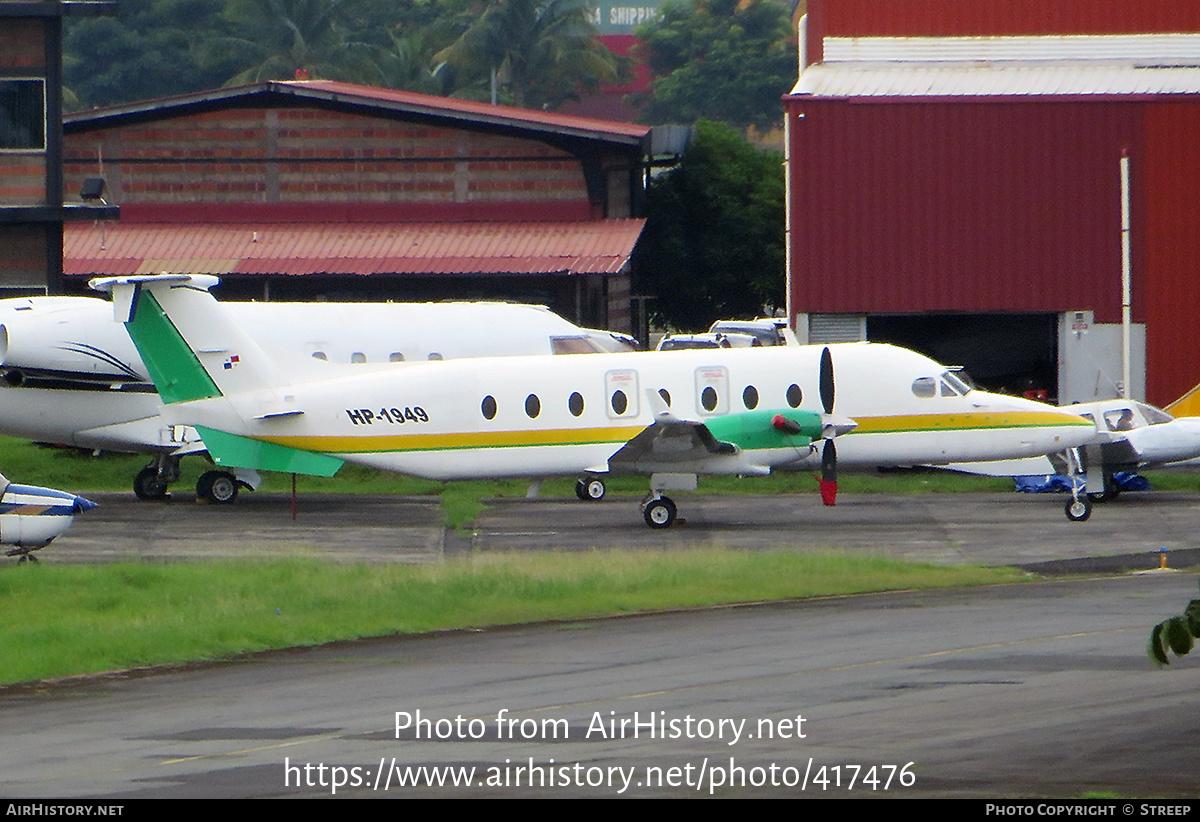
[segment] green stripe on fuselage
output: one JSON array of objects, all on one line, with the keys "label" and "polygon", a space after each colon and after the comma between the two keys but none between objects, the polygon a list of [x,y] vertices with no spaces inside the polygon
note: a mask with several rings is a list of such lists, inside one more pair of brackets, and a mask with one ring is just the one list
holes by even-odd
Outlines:
[{"label": "green stripe on fuselage", "polygon": [[335,474],[345,461],[326,454],[300,450],[277,444],[240,436],[201,426],[196,426],[210,455],[217,464],[228,467],[236,467],[329,477]]},{"label": "green stripe on fuselage", "polygon": [[165,315],[154,295],[147,290],[140,289],[136,295],[133,316],[125,325],[164,403],[170,404],[221,396],[221,392],[172,322]]}]

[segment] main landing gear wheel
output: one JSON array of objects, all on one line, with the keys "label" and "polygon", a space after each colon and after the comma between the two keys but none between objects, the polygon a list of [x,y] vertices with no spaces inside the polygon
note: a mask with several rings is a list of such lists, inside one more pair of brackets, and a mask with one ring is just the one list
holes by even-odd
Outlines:
[{"label": "main landing gear wheel", "polygon": [[582,501],[599,501],[604,498],[606,491],[606,486],[603,480],[596,478],[587,478],[578,480],[575,487],[575,492],[578,498]]},{"label": "main landing gear wheel", "polygon": [[236,499],[238,492],[238,481],[233,475],[223,471],[208,471],[198,479],[196,490],[199,498],[215,504],[230,504]]},{"label": "main landing gear wheel", "polygon": [[643,508],[643,513],[646,524],[651,528],[662,529],[670,527],[676,519],[677,509],[673,501],[668,497],[663,496],[649,501]]},{"label": "main landing gear wheel", "polygon": [[145,500],[158,500],[164,498],[169,484],[161,478],[157,466],[146,466],[135,477],[133,489],[138,499]]},{"label": "main landing gear wheel", "polygon": [[1069,500],[1066,505],[1065,510],[1066,515],[1069,520],[1078,522],[1085,521],[1089,518],[1092,511],[1092,501],[1088,496],[1084,495],[1076,499]]}]

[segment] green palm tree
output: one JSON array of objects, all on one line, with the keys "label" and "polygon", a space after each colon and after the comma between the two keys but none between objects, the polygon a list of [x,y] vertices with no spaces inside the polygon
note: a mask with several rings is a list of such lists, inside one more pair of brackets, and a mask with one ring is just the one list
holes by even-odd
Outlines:
[{"label": "green palm tree", "polygon": [[382,77],[377,61],[378,47],[349,38],[343,18],[342,0],[233,0],[224,14],[240,33],[236,36],[216,38],[204,44],[201,55],[206,62],[231,61],[244,68],[227,81],[226,85],[299,77],[331,79],[367,83],[379,83]]},{"label": "green palm tree", "polygon": [[596,28],[593,22],[594,8],[585,0],[490,0],[481,15],[476,10],[458,39],[434,56],[437,63],[455,67],[466,77],[486,77],[490,81],[492,103],[497,102],[499,85],[506,87],[514,104],[521,107],[550,108],[576,95],[580,88],[616,79],[621,71],[618,59],[596,39]]}]

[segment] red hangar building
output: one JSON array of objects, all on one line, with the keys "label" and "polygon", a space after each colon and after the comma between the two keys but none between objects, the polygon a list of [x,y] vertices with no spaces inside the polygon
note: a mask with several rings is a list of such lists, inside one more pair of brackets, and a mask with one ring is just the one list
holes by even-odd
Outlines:
[{"label": "red hangar building", "polygon": [[799,335],[813,342],[858,339],[896,342],[925,352],[948,364],[964,365],[982,386],[1069,403],[1127,395],[1164,406],[1200,382],[1200,337],[1192,325],[1200,308],[1200,2],[1101,0],[809,0],[800,35],[800,73],[794,90],[784,98],[788,161],[788,306]]}]

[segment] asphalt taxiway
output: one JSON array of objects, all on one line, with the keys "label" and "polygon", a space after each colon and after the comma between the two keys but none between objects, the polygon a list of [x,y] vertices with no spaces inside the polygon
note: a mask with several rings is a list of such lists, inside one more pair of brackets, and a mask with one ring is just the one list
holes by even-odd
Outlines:
[{"label": "asphalt taxiway", "polygon": [[1124,495],[1114,502],[1097,505],[1089,521],[1075,524],[1064,517],[1062,495],[987,494],[843,494],[835,507],[823,507],[815,494],[767,496],[678,495],[681,521],[667,530],[651,530],[644,525],[636,498],[615,498],[586,503],[570,498],[492,500],[469,532],[444,529],[440,505],[434,497],[300,495],[294,520],[288,495],[243,493],[232,506],[200,505],[182,495],[170,502],[139,502],[130,495],[91,495],[101,506],[79,517],[71,531],[40,553],[44,562],[94,562],[119,560],[178,561],[216,557],[309,556],[349,562],[430,562],[460,551],[587,550],[600,548],[677,549],[712,546],[742,549],[864,552],[939,563],[1016,565],[1133,556],[1131,568],[1158,566],[1157,552],[1165,547],[1177,568],[1195,563],[1200,494],[1148,492]]},{"label": "asphalt taxiway", "polygon": [[[1091,791],[1194,798],[1200,793],[1200,748],[1194,730],[1200,659],[1185,658],[1164,672],[1151,668],[1143,652],[1149,627],[1196,597],[1196,575],[1166,572],[940,592],[879,594],[791,603],[350,642],[162,671],[122,673],[0,692],[0,794],[9,797],[308,797],[337,796],[845,796],[1076,797]],[[685,522],[663,533],[645,528],[634,499],[500,501],[487,510],[469,535],[444,530],[436,502],[382,497],[302,496],[295,521],[284,496],[248,495],[229,508],[179,501],[154,505],[108,496],[44,553],[43,562],[198,559],[215,556],[309,555],[354,562],[436,561],[453,552],[721,545],[742,549],[862,551],[957,563],[1059,565],[1082,572],[1099,563],[1152,567],[1162,546],[1176,568],[1193,558],[1200,494],[1135,494],[1098,508],[1087,523],[1065,521],[1061,497],[968,495],[845,496],[830,510],[814,497],[679,497]],[[397,712],[415,722],[419,712],[429,730],[397,729]],[[629,731],[652,720],[666,734]]]}]

